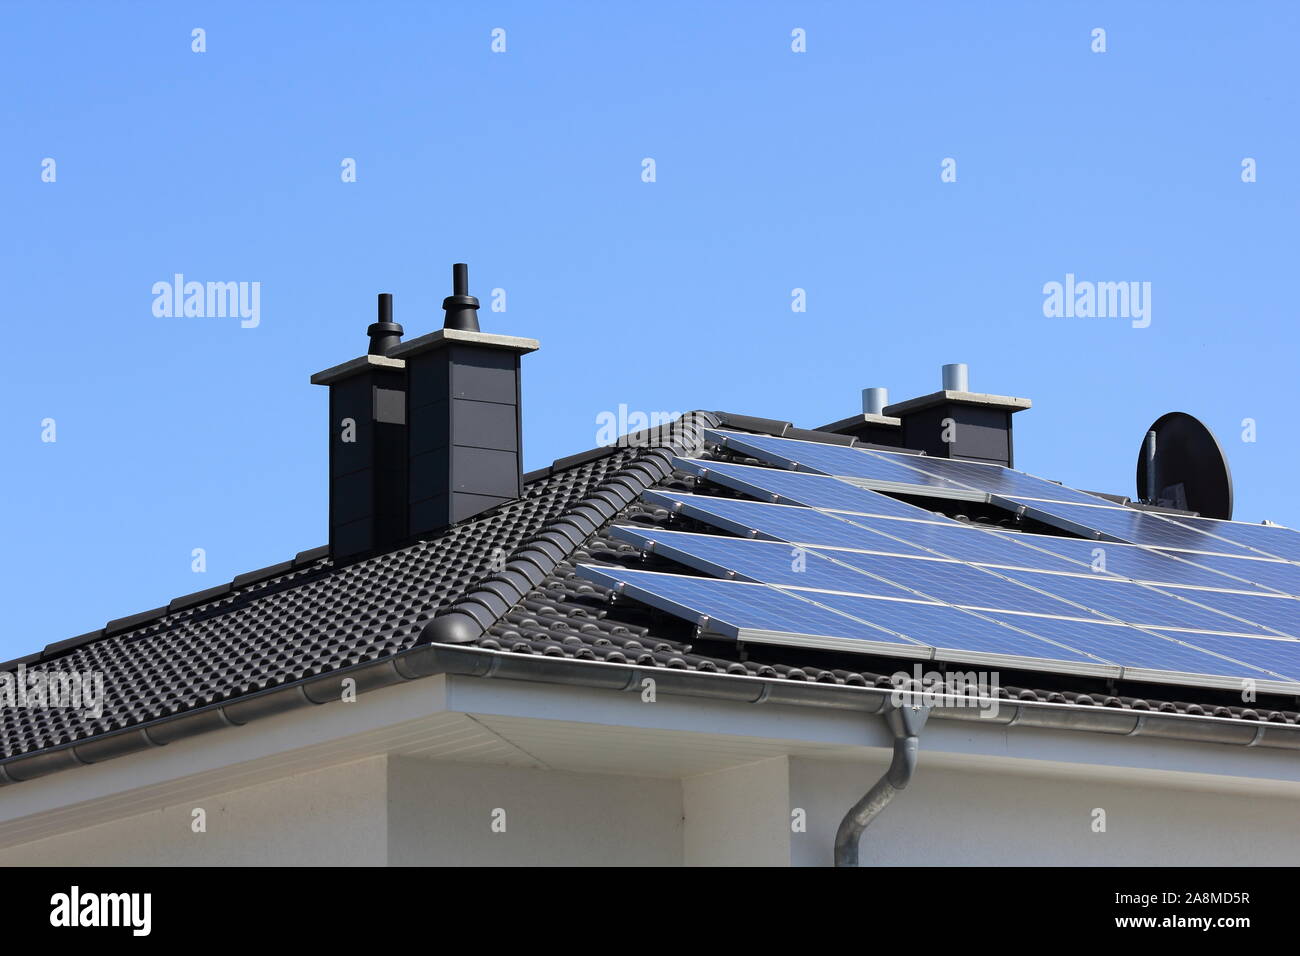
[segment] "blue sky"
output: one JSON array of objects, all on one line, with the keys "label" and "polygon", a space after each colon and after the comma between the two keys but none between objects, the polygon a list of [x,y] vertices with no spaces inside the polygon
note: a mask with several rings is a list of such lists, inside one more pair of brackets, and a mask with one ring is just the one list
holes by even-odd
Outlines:
[{"label": "blue sky", "polygon": [[[937,389],[943,362],[968,362],[973,389],[1034,399],[1016,421],[1017,465],[1080,487],[1129,493],[1143,429],[1170,409],[1198,415],[1215,429],[1232,463],[1239,519],[1300,523],[1295,485],[1296,295],[1300,7],[1289,3],[729,3],[3,4],[0,197],[9,362],[0,383],[5,543],[0,658],[27,652],[326,542],[326,390],[307,384],[311,373],[364,352],[376,292],[389,291],[408,337],[438,328],[452,261],[470,262],[472,292],[506,289],[505,313],[482,312],[484,330],[539,338],[542,350],[524,358],[526,468],[593,446],[601,411],[723,409],[816,425],[858,411],[861,387],[887,385],[894,401]],[[261,283],[260,321],[154,316],[152,286],[178,272],[193,280]],[[1151,282],[1151,320],[1044,317],[1042,287],[1070,273],[1080,280]],[[191,571],[193,548],[207,550],[207,573]],[[792,289],[806,289],[807,312],[791,312]],[[941,182],[943,159],[956,160],[957,182]],[[1257,161],[1257,182],[1241,182],[1245,157]],[[192,52],[192,29],[206,30],[206,53]],[[806,30],[806,53],[791,51],[793,29]],[[505,29],[506,52],[491,51],[492,29]],[[340,180],[345,158],[356,160],[357,182]],[[1094,28],[1106,30],[1106,53],[1092,52]],[[55,420],[57,442],[41,441],[43,420]],[[644,158],[655,160],[656,182],[641,181]],[[55,159],[55,182],[42,182],[43,159]],[[1241,440],[1245,418],[1256,421],[1257,441]]]}]

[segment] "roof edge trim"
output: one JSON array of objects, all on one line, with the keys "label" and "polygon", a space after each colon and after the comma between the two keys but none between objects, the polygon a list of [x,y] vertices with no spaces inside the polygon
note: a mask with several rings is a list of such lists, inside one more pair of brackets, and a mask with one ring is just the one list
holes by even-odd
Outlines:
[{"label": "roof edge trim", "polygon": [[[354,675],[362,692],[440,674],[562,684],[639,693],[642,677],[654,677],[658,692],[720,700],[883,713],[896,689],[797,681],[792,679],[682,670],[612,662],[540,657],[484,648],[432,643],[419,645],[390,656],[235,699],[83,741],[0,760],[0,786],[26,781],[62,770],[160,746],[159,739],[174,741],[226,726],[236,726],[304,706],[304,698],[314,705],[341,700],[341,693],[306,693],[307,685],[328,686]],[[1300,750],[1300,726],[1207,715],[1176,714],[1065,703],[997,699],[998,717],[988,718],[965,697],[963,706],[934,706],[931,718],[981,722],[993,726],[1093,732],[1114,736],[1147,737],[1268,749]]]}]

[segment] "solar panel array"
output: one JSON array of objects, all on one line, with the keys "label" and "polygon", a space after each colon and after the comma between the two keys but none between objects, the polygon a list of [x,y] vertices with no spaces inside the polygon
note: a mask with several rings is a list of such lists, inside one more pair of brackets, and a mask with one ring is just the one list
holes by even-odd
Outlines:
[{"label": "solar panel array", "polygon": [[[622,525],[610,534],[671,561],[683,574],[581,565],[580,575],[698,625],[702,631],[733,639],[927,659],[1217,687],[1235,687],[1248,678],[1263,688],[1294,694],[1300,689],[1300,537],[1291,529],[1143,512],[1001,466],[714,430],[709,439],[771,467],[679,458],[676,467],[741,497],[649,491],[643,499],[707,526],[710,534]],[[882,492],[990,502],[1082,536],[1072,537],[980,528],[898,500]]]}]

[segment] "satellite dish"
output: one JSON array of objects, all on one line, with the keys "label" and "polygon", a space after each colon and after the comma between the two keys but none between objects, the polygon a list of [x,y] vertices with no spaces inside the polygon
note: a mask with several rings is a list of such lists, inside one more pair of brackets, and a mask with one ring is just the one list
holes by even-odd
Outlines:
[{"label": "satellite dish", "polygon": [[1229,467],[1221,446],[1210,429],[1193,416],[1180,412],[1171,412],[1159,418],[1149,429],[1142,444],[1137,463],[1137,498],[1147,503],[1197,512],[1202,516],[1223,519],[1231,519],[1233,496]]}]

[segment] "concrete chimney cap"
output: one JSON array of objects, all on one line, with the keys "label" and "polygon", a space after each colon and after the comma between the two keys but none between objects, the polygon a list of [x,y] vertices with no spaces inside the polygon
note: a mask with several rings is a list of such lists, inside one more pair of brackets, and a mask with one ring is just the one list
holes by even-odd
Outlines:
[{"label": "concrete chimney cap", "polygon": [[900,416],[943,404],[961,404],[997,408],[1013,413],[1031,408],[1033,403],[1027,398],[960,391],[943,390],[903,401],[886,407],[883,412],[890,416]]},{"label": "concrete chimney cap", "polygon": [[836,421],[819,426],[814,430],[831,432],[842,433],[853,427],[865,425],[872,425],[886,427],[898,427],[901,423],[900,418],[883,415],[861,413]]},{"label": "concrete chimney cap", "polygon": [[404,369],[405,363],[401,360],[386,356],[366,354],[356,358],[313,374],[310,380],[314,385],[328,385],[353,375],[378,368],[385,368],[399,370]]},{"label": "concrete chimney cap", "polygon": [[520,354],[525,354],[540,349],[540,342],[535,339],[513,336],[462,330],[451,328],[442,328],[422,336],[406,341],[389,352],[389,357],[401,359],[415,354],[459,344],[483,346],[513,351]]}]

